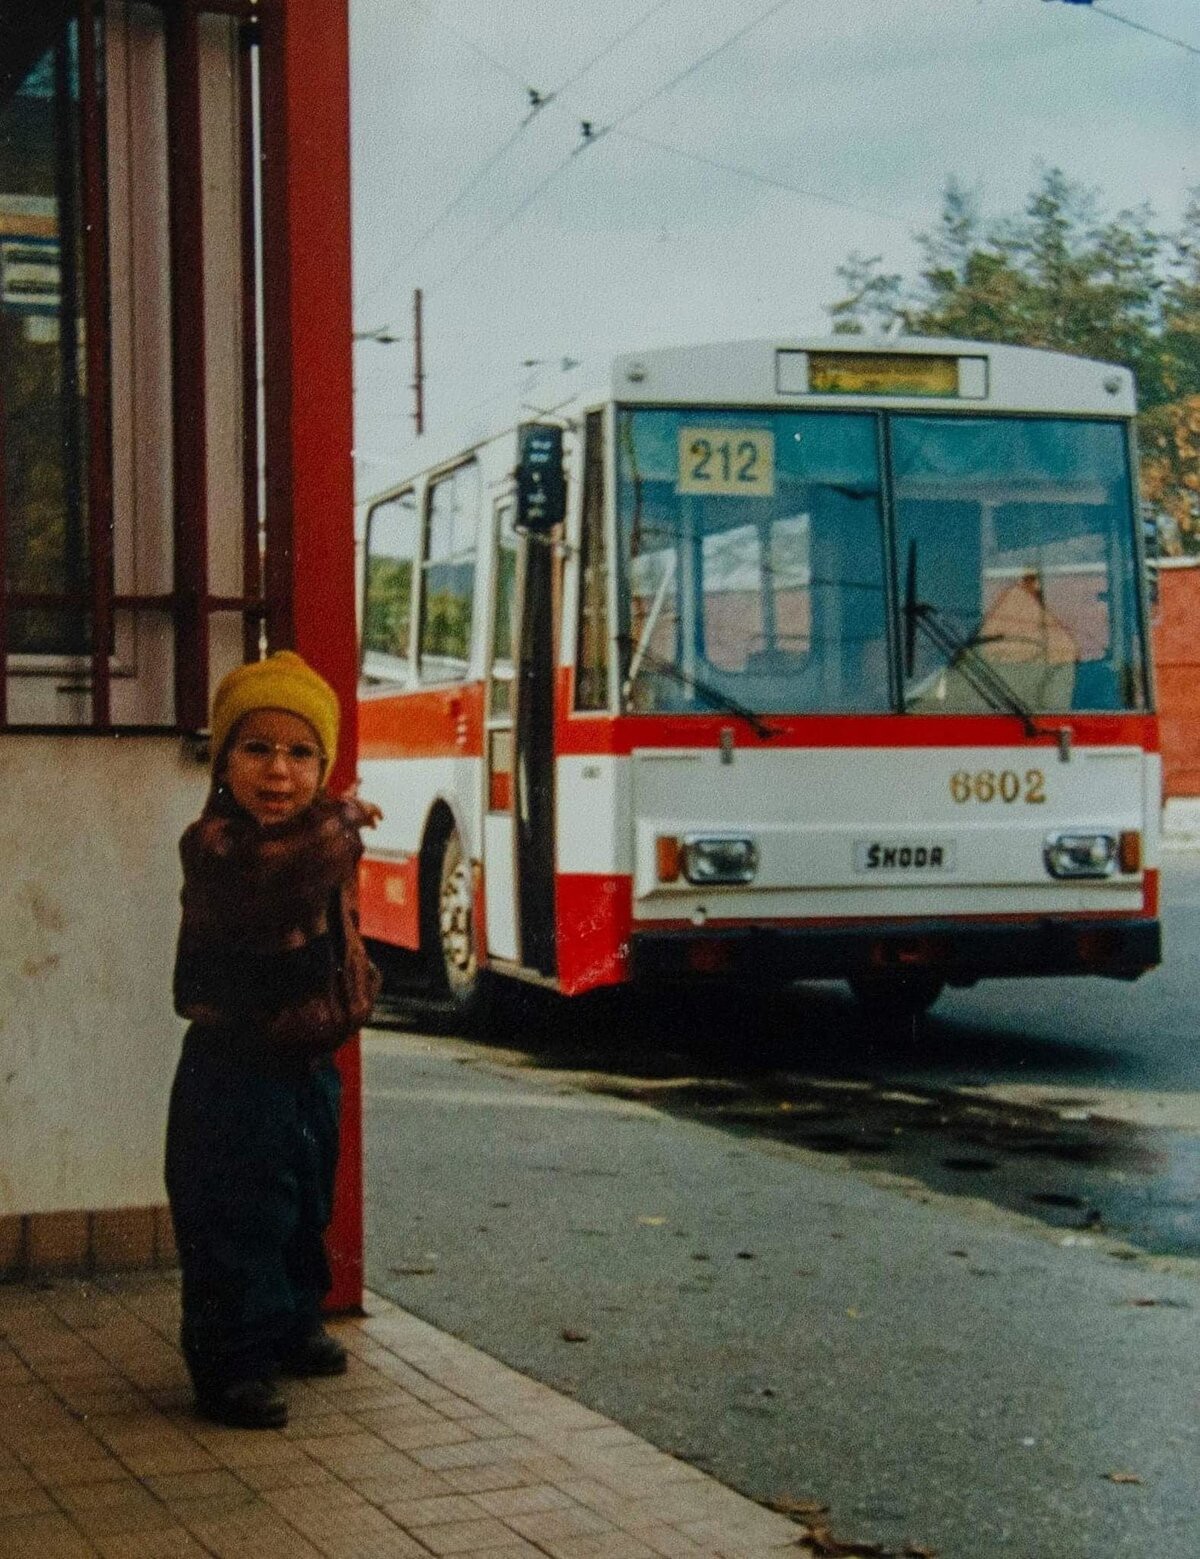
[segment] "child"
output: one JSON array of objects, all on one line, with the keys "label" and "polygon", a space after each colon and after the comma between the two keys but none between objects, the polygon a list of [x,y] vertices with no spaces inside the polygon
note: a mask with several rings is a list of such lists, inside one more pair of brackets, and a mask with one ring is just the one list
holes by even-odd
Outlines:
[{"label": "child", "polygon": [[336,752],[339,711],[334,690],[296,654],[284,651],[230,672],[216,690],[212,715],[213,786],[201,816],[182,836],[183,910],[175,973],[175,1009],[191,1022],[174,1082],[167,1129],[166,1177],[182,1272],[182,1344],[200,1412],[216,1421],[249,1427],[281,1427],[288,1417],[275,1375],[335,1375],[346,1370],[346,1351],[321,1327],[320,1304],[331,1283],[322,1236],[329,1221],[338,1148],[339,1075],[329,1056],[366,1018],[379,983],[358,935],[355,884],[363,827],[376,825],[381,812],[351,795],[336,800],[323,789]]}]

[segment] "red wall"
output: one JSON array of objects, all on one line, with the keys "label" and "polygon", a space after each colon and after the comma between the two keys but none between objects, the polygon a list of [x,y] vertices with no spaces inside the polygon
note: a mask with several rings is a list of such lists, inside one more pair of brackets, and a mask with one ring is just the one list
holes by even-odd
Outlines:
[{"label": "red wall", "polygon": [[1160,569],[1159,599],[1153,613],[1153,635],[1164,768],[1164,798],[1200,796],[1200,575],[1200,565],[1180,568],[1166,567]]}]

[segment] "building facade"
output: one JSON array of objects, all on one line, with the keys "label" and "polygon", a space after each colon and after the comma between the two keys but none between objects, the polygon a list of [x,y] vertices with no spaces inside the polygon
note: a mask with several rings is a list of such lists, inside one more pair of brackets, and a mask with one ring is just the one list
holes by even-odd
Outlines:
[{"label": "building facade", "polygon": [[[161,1165],[166,1102],[181,1032],[169,1002],[179,880],[176,841],[207,791],[207,712],[214,683],[238,661],[287,644],[304,652],[338,687],[348,717],[337,785],[352,778],[355,670],[352,523],[347,0],[0,0],[0,576],[0,1186],[0,1272],[171,1259]],[[361,1264],[357,1090],[353,1088],[338,1240],[340,1298],[355,1304]]]}]

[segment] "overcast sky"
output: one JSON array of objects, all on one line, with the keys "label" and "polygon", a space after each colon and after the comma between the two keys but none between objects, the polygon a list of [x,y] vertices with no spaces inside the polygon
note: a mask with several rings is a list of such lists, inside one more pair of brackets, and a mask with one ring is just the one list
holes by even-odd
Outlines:
[{"label": "overcast sky", "polygon": [[[384,326],[410,338],[413,288],[425,289],[426,437],[413,437],[410,343],[356,345],[356,472],[360,497],[401,478],[444,451],[448,440],[515,421],[523,398],[551,402],[571,388],[561,360],[677,342],[825,332],[839,263],[855,248],[911,273],[917,254],[911,235],[934,221],[948,175],[977,189],[986,216],[1019,211],[1043,164],[1097,189],[1109,210],[1148,201],[1172,225],[1200,176],[1200,56],[1089,9],[1053,0],[556,0],[351,0],[356,329]],[[1104,0],[1105,10],[1200,48],[1200,0]],[[529,119],[528,87],[556,98]],[[588,144],[579,131],[586,119],[598,135]]]}]

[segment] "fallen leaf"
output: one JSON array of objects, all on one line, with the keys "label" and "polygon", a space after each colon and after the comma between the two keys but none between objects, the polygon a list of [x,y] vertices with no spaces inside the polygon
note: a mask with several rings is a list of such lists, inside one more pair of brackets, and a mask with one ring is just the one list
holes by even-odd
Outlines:
[{"label": "fallen leaf", "polygon": [[805,1537],[813,1552],[822,1559],[854,1559],[858,1556],[873,1556],[884,1555],[885,1551],[880,1544],[868,1542],[846,1542],[836,1537],[826,1525],[815,1525],[806,1528]]},{"label": "fallen leaf", "polygon": [[856,1308],[851,1307],[846,1310],[847,1318],[856,1319],[860,1318],[861,1312]]},{"label": "fallen leaf", "polygon": [[590,1340],[590,1334],[586,1331],[569,1328],[564,1328],[560,1334],[563,1340],[572,1343],[582,1343]]},{"label": "fallen leaf", "polygon": [[789,1516],[810,1518],[827,1514],[828,1506],[818,1501],[810,1499],[797,1499],[787,1495],[780,1495],[766,1502],[769,1509]]},{"label": "fallen leaf", "polygon": [[1107,1481],[1122,1485],[1140,1485],[1144,1482],[1140,1475],[1128,1472],[1114,1471],[1104,1475]]},{"label": "fallen leaf", "polygon": [[636,1219],[639,1225],[656,1227],[664,1225],[668,1222],[664,1216],[650,1215],[641,1215]]},{"label": "fallen leaf", "polygon": [[913,1543],[907,1545],[903,1550],[904,1559],[936,1559],[937,1551],[931,1547]]}]

